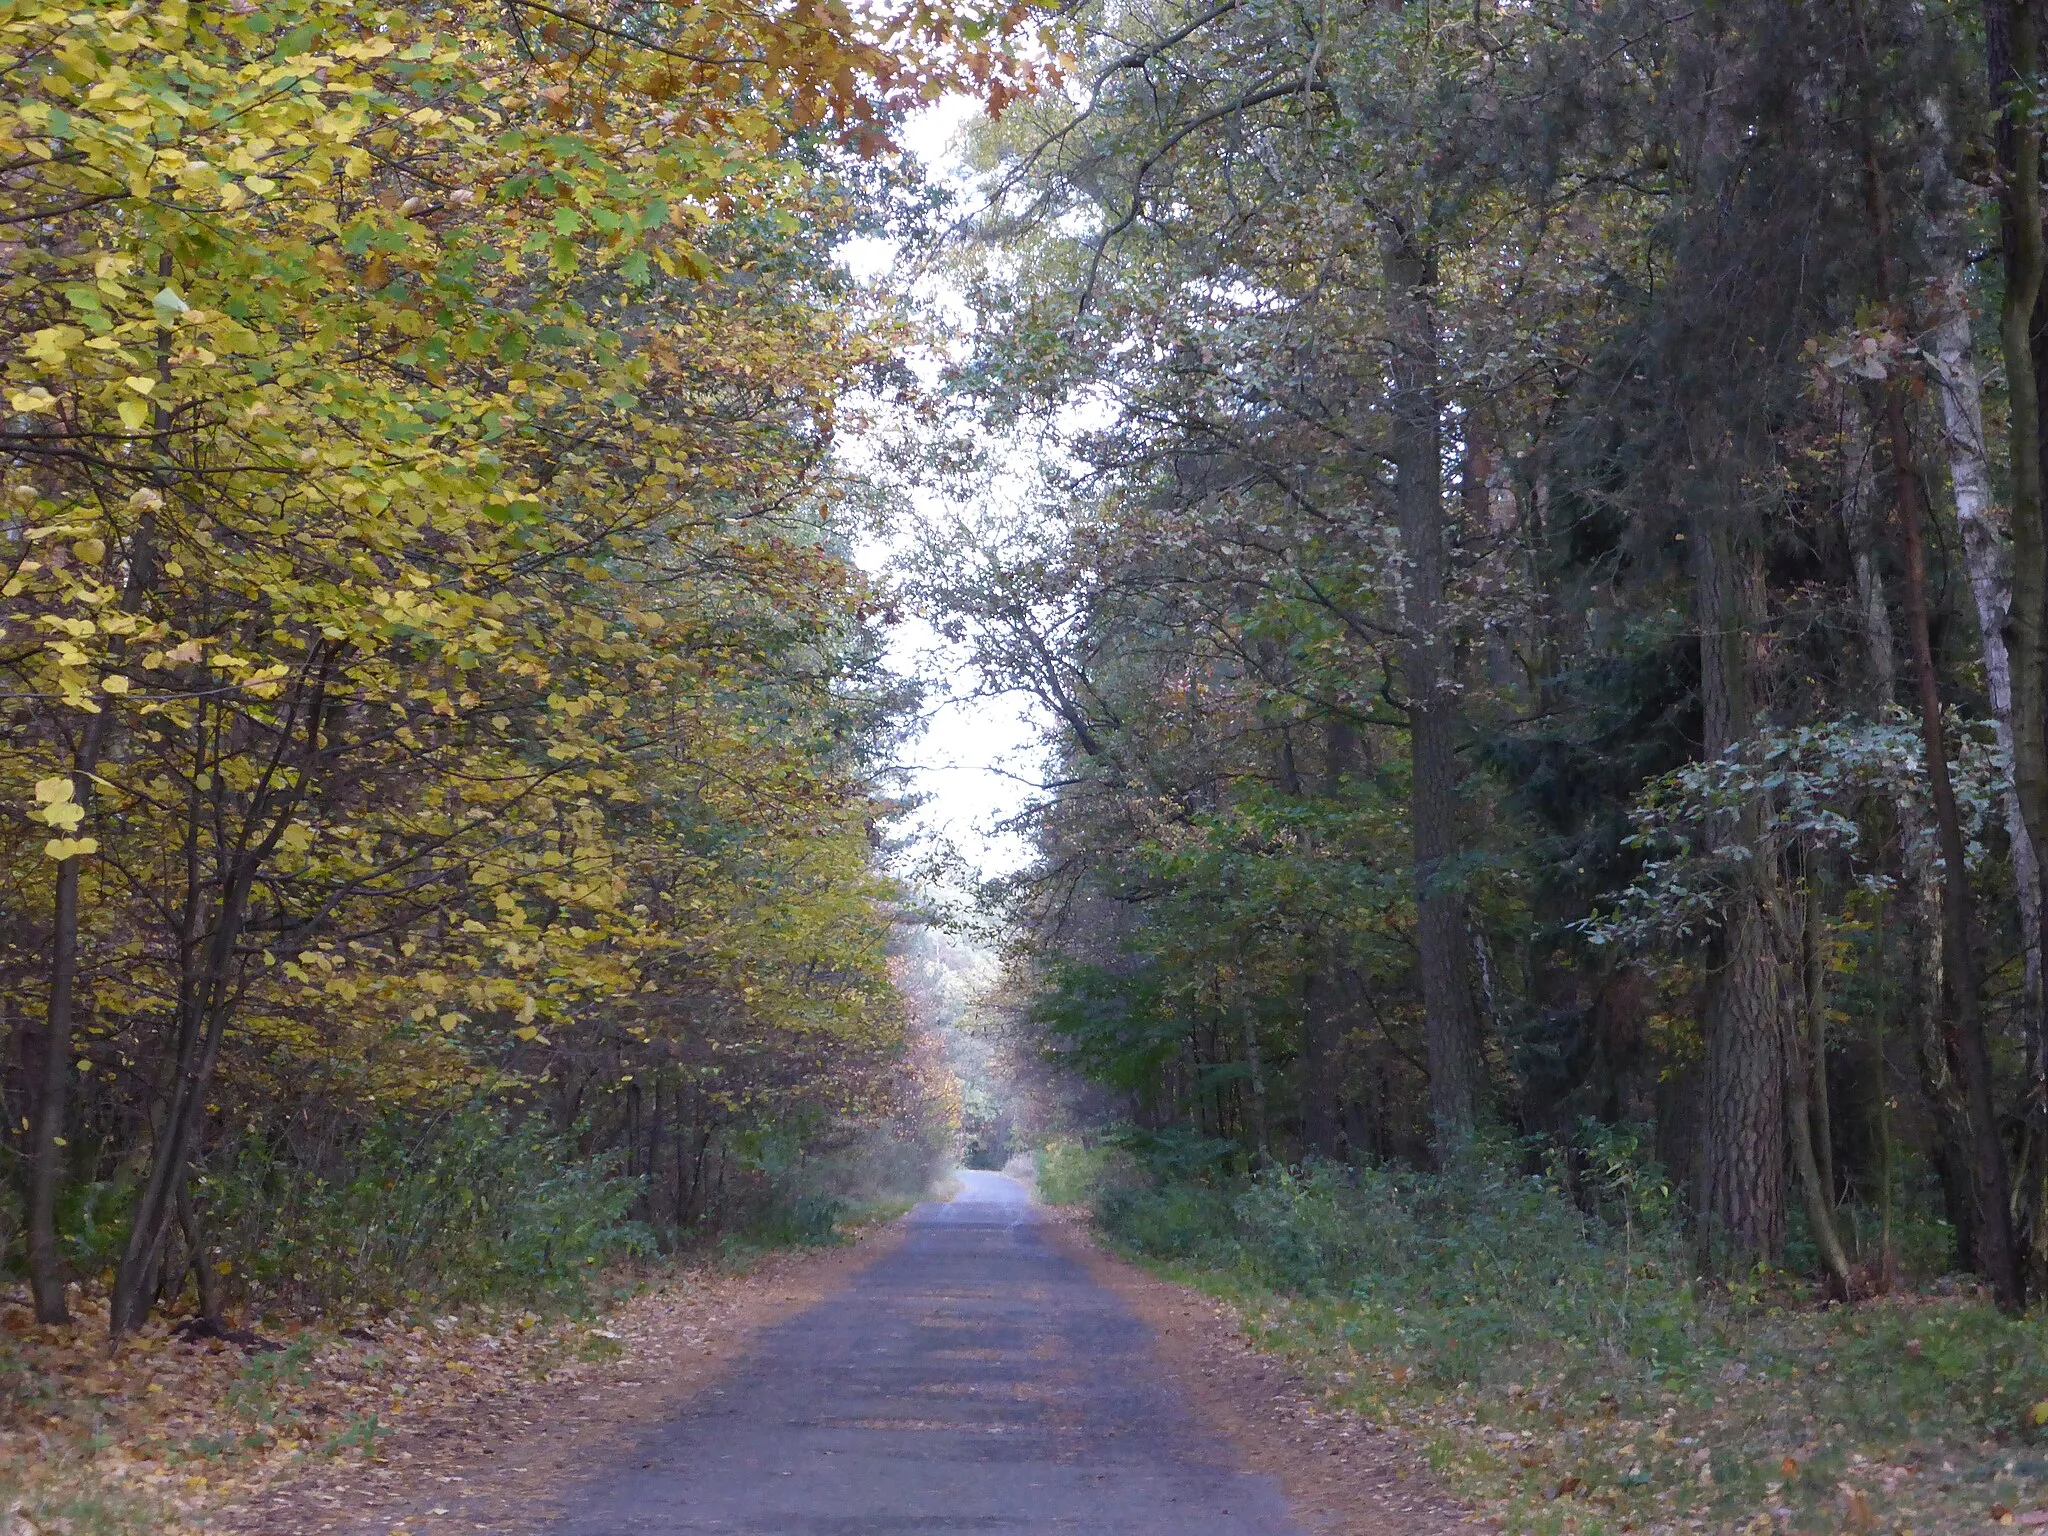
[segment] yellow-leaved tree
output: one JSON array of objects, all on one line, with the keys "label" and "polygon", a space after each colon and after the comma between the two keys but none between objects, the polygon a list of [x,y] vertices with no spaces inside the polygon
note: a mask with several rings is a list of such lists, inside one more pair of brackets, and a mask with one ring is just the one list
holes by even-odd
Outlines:
[{"label": "yellow-leaved tree", "polygon": [[[867,830],[886,689],[870,680],[869,595],[831,532],[823,462],[841,392],[890,355],[892,332],[831,279],[829,237],[852,213],[848,190],[908,105],[964,82],[1001,101],[1020,81],[998,46],[1023,17],[931,8],[416,5],[277,0],[48,7],[0,6],[1,451],[0,650],[8,728],[0,749],[0,978],[16,1045],[30,1276],[42,1318],[67,1314],[58,1212],[68,1178],[106,1175],[127,1192],[110,1314],[116,1333],[137,1324],[189,1266],[211,1276],[189,1194],[212,1127],[308,1081],[363,1106],[569,1078],[611,1038],[683,1063],[721,1032],[782,1064],[730,1088],[701,1060],[691,1090],[736,1101],[787,1078],[855,1090],[896,1035]],[[96,1085],[91,1144],[74,1135],[76,1083]]]}]

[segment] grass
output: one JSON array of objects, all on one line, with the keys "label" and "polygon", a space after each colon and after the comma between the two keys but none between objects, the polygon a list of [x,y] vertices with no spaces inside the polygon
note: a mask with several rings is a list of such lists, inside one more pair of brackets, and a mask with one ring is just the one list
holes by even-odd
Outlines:
[{"label": "grass", "polygon": [[1779,1274],[1738,1286],[1707,1286],[1694,1277],[1674,1221],[1644,1190],[1602,1191],[1605,1215],[1587,1214],[1553,1182],[1478,1161],[1450,1177],[1331,1169],[1269,1174],[1249,1183],[1110,1183],[1097,1202],[1105,1230],[1127,1251],[1237,1307],[1254,1342],[1286,1356],[1330,1405],[1406,1431],[1450,1490],[1478,1504],[1498,1528],[1536,1534],[1687,1530],[1922,1533],[2043,1522],[2033,1509],[2048,1502],[2048,1331],[2039,1320],[2010,1320],[1969,1294],[1919,1294],[1833,1308]]}]

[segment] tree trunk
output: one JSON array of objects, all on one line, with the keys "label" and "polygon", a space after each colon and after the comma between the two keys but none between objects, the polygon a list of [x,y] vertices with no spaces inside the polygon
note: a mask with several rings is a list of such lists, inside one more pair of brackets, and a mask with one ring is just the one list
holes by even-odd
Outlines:
[{"label": "tree trunk", "polygon": [[[1975,1232],[1968,1199],[1952,1175],[1967,1165],[1968,1115],[1942,1041],[1944,928],[1940,882],[1924,809],[1917,796],[1901,792],[1893,799],[1906,897],[1912,908],[1906,931],[1912,955],[1910,1008],[1914,1054],[1939,1141],[1945,1203],[1957,1233]],[[1871,679],[1872,714],[1881,717],[1895,706],[1897,685],[1892,619],[1876,561],[1875,489],[1868,424],[1858,393],[1844,390],[1841,433],[1845,456],[1843,515]],[[1974,1238],[1959,1252],[1965,1266],[1974,1252]],[[1880,1052],[1877,1068],[1882,1079],[1886,1061]],[[1883,1087],[1879,1101],[1888,1101],[1889,1086]],[[1890,1276],[1889,1245],[1883,1273]]]},{"label": "tree trunk", "polygon": [[[1708,1255],[1736,1267],[1781,1253],[1785,1234],[1786,1097],[1783,1004],[1771,913],[1776,900],[1777,862],[1760,857],[1747,860],[1732,890],[1706,984],[1705,1015],[1706,1056],[1702,1089],[1703,1146],[1698,1167],[1698,1210]],[[1755,576],[1742,568],[1725,522],[1708,510],[1694,520],[1695,586],[1700,627],[1705,752],[1717,758],[1753,732],[1749,647],[1762,619]],[[1761,847],[1765,807],[1755,800],[1709,823],[1711,845]]]},{"label": "tree trunk", "polygon": [[1476,1131],[1485,1091],[1480,1024],[1471,991],[1465,906],[1456,868],[1459,845],[1458,697],[1452,662],[1448,605],[1449,556],[1443,500],[1443,459],[1435,322],[1430,291],[1435,281],[1434,262],[1412,233],[1389,219],[1382,228],[1382,255],[1393,348],[1390,367],[1395,382],[1389,436],[1404,573],[1401,619],[1406,633],[1404,663],[1410,732],[1412,861],[1431,1115],[1438,1158],[1443,1162]]},{"label": "tree trunk", "polygon": [[1811,1116],[1817,1168],[1827,1208],[1832,1212],[1836,1201],[1836,1182],[1833,1156],[1831,1104],[1827,1066],[1827,937],[1821,883],[1809,857],[1804,922],[1806,1058],[1809,1065]]},{"label": "tree trunk", "polygon": [[[2012,556],[2005,530],[1999,526],[1983,425],[1980,380],[1974,357],[1970,307],[1961,269],[1951,270],[1936,288],[1933,362],[1942,400],[1947,456],[1966,569],[1979,621],[1986,686],[2000,749],[2011,783],[2003,802],[2014,871],[2024,969],[2023,1003],[2030,1083],[2026,1103],[2027,1132],[2019,1175],[2026,1232],[2021,1247],[2022,1282],[2030,1291],[2048,1287],[2048,991],[2044,991],[2042,863],[2022,804],[2012,662],[2007,633],[2012,622]],[[2041,324],[2034,325],[2035,375],[2032,406],[2037,415],[2042,366]]]},{"label": "tree trunk", "polygon": [[[55,1212],[64,1166],[79,938],[79,892],[82,856],[61,860],[56,870],[50,982],[41,1074],[30,1145],[30,1203],[27,1260],[37,1320],[45,1324],[69,1322],[66,1289],[57,1249]],[[103,712],[87,721],[71,775],[74,802],[89,806],[106,716]]]},{"label": "tree trunk", "polygon": [[1243,1021],[1243,1037],[1248,1072],[1249,1116],[1257,1167],[1265,1167],[1270,1161],[1268,1107],[1264,1070],[1255,1012],[1247,1006]]},{"label": "tree trunk", "polygon": [[1831,1159],[1824,1151],[1829,1145],[1829,1114],[1826,1088],[1825,1021],[1826,1012],[1824,915],[1817,870],[1808,856],[1800,922],[1803,963],[1802,1008],[1797,1011],[1797,1022],[1789,1018],[1787,1093],[1788,1131],[1811,1233],[1842,1300],[1851,1299],[1856,1286],[1836,1227]]},{"label": "tree trunk", "polygon": [[205,1240],[205,1228],[191,1190],[192,1179],[190,1169],[179,1193],[179,1218],[185,1234],[195,1286],[199,1315],[206,1320],[219,1322],[224,1304],[220,1273],[213,1260]]},{"label": "tree trunk", "polygon": [[[1942,862],[1943,974],[1947,1045],[1961,1079],[1968,1113],[1970,1165],[1978,1232],[1978,1261],[2002,1307],[2017,1311],[2024,1302],[2012,1231],[2009,1176],[2004,1146],[1998,1134],[1989,1055],[1975,973],[1973,900],[1964,841],[1948,769],[1927,612],[1926,583],[1917,483],[1909,462],[1896,468],[1899,510],[1906,547],[1906,598],[1928,772]],[[1906,453],[1902,402],[1889,390],[1895,456]]]},{"label": "tree trunk", "polygon": [[[74,856],[58,863],[55,880],[51,967],[41,1078],[34,1111],[29,1160],[30,1204],[27,1261],[37,1319],[45,1323],[68,1322],[64,1283],[56,1245],[55,1208],[63,1174],[77,981],[82,857]],[[114,703],[109,699],[84,723],[71,774],[74,802],[89,810]],[[152,578],[157,534],[156,512],[144,512],[132,541],[120,609],[135,612]],[[160,431],[164,428],[164,409],[157,407]],[[167,376],[167,364],[160,363],[159,374]]]},{"label": "tree trunk", "polygon": [[[1995,110],[1994,146],[2001,191],[2001,248],[2005,276],[2000,332],[2007,383],[2012,586],[2006,641],[2012,675],[2013,784],[2037,869],[2048,869],[2048,526],[2044,526],[2042,390],[2048,379],[2048,295],[2043,292],[2044,267],[2048,267],[2042,219],[2040,122],[2033,110],[2032,80],[2039,66],[2039,19],[2031,0],[1986,0],[1984,12],[1988,85]],[[2048,1120],[2048,1000],[2038,1001],[2027,1031],[2032,1051],[2028,1107],[2037,1143]]]},{"label": "tree trunk", "polygon": [[[204,963],[181,976],[177,1006],[178,1036],[174,1050],[169,1099],[116,1275],[109,1315],[110,1331],[116,1338],[146,1321],[164,1243],[175,1215],[177,1190],[192,1160],[206,1108],[205,1101],[229,1020],[240,1000],[237,962],[257,878],[311,790],[326,706],[328,675],[342,652],[335,646],[309,656],[306,673],[281,724],[272,770],[286,763],[298,729],[305,733],[296,773],[274,776],[275,788],[259,788],[243,818],[240,842],[217,853],[212,925],[203,938]],[[187,933],[196,938],[191,916],[197,909],[197,864],[188,864]]]},{"label": "tree trunk", "polygon": [[[1981,1014],[1974,954],[1974,903],[1963,835],[1949,771],[1937,673],[1931,647],[1924,548],[1924,507],[1906,405],[1905,380],[1895,375],[1882,384],[1884,416],[1903,551],[1906,613],[1929,788],[1942,863],[1945,1033],[1961,1079],[1969,1115],[1969,1163],[1979,1231],[1979,1263],[2003,1308],[2016,1311],[2024,1303],[2013,1238],[2009,1170],[1997,1129],[1988,1046]],[[1892,259],[1892,232],[1868,96],[1874,73],[1859,0],[1850,0],[1866,85],[1861,128],[1864,181],[1880,303],[1889,312],[1901,302]]]},{"label": "tree trunk", "polygon": [[[2011,604],[2010,554],[1993,493],[1982,416],[1981,385],[1974,357],[1970,308],[1960,272],[1950,272],[1937,289],[1933,360],[1943,410],[1944,442],[1966,570],[1978,619],[1986,686],[1998,742],[2008,775],[2014,771],[2015,745],[2011,662],[2005,639]],[[2025,993],[2029,1018],[2038,1024],[2042,1003],[2041,873],[2016,790],[2009,788],[2003,800],[2020,913],[2020,937],[2025,959]]]},{"label": "tree trunk", "polygon": [[1304,1141],[1309,1152],[1335,1161],[1343,1155],[1335,1041],[1341,994],[1335,966],[1323,955],[1312,953],[1303,988],[1301,1091]]}]

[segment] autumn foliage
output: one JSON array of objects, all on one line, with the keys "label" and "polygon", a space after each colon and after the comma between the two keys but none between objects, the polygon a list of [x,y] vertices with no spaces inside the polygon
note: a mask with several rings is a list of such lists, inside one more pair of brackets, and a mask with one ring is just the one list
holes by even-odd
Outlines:
[{"label": "autumn foliage", "polygon": [[818,1138],[902,1101],[901,1016],[884,964],[885,890],[871,864],[877,765],[902,701],[875,663],[871,592],[848,561],[828,454],[843,393],[888,363],[896,336],[830,266],[862,181],[888,177],[887,131],[908,106],[961,82],[998,97],[1022,83],[997,47],[1019,18],[929,8],[427,5],[166,3],[0,10],[0,223],[6,243],[0,290],[0,711],[0,1022],[6,1046],[6,1264],[29,1268],[43,1317],[64,1314],[66,1281],[111,1272],[116,1333],[186,1290],[211,1308],[248,1264],[208,1230],[209,1170],[262,1156],[307,1179],[337,1179],[371,1128],[489,1101],[534,1114],[641,1185],[634,1213],[657,1230],[699,1225],[746,1171],[745,1138]]}]

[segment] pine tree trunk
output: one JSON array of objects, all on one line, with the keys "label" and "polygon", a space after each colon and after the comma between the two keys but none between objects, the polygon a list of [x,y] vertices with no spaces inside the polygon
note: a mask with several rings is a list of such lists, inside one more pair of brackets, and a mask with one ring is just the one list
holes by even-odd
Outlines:
[{"label": "pine tree trunk", "polygon": [[1382,253],[1393,350],[1390,363],[1395,386],[1389,435],[1404,572],[1401,619],[1406,633],[1404,664],[1410,730],[1412,863],[1431,1115],[1438,1159],[1446,1162],[1475,1132],[1486,1091],[1480,1025],[1471,990],[1465,903],[1458,882],[1460,768],[1456,752],[1460,713],[1453,663],[1448,605],[1449,555],[1443,495],[1443,457],[1436,332],[1430,291],[1435,279],[1433,261],[1411,233],[1390,220],[1382,228]]},{"label": "pine tree trunk", "polygon": [[[1702,1094],[1703,1143],[1698,1168],[1698,1212],[1708,1255],[1735,1268],[1781,1253],[1785,1234],[1786,1061],[1781,972],[1770,915],[1777,896],[1775,859],[1747,859],[1731,894],[1705,987],[1706,1056]],[[1716,758],[1749,737],[1754,727],[1749,652],[1761,620],[1754,577],[1742,568],[1729,529],[1710,511],[1693,521],[1694,578],[1700,629],[1705,752]],[[1765,807],[1756,800],[1708,825],[1713,846],[1761,846]]]}]

